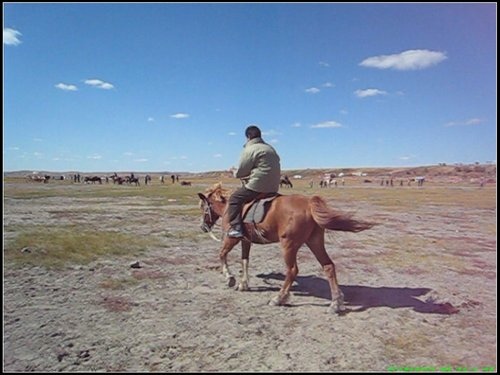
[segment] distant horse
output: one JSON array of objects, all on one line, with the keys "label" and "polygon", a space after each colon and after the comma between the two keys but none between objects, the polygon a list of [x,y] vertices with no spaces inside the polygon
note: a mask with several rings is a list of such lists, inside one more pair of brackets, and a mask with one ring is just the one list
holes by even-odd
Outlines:
[{"label": "distant horse", "polygon": [[111,177],[112,179],[114,184],[117,184],[122,185],[125,181],[126,183],[126,179],[120,176],[113,176]]},{"label": "distant horse", "polygon": [[[251,243],[271,243],[280,242],[287,270],[285,281],[278,295],[270,301],[270,305],[282,305],[286,304],[293,281],[298,273],[297,258],[297,252],[304,243],[308,246],[322,266],[329,283],[331,291],[331,303],[328,310],[339,313],[344,310],[343,302],[343,294],[338,285],[334,264],[325,250],[324,239],[325,229],[354,232],[359,232],[370,228],[375,224],[352,219],[351,216],[328,207],[325,201],[318,196],[307,197],[302,195],[278,195],[270,204],[269,210],[263,221],[258,224],[245,224],[246,235],[244,239],[225,236],[222,245],[219,256],[222,268],[222,272],[225,276],[229,287],[236,285],[236,280],[229,270],[227,262],[227,254],[241,241],[242,245],[242,263],[243,273],[237,290],[248,290],[248,266]],[[228,203],[227,193],[219,183],[208,189],[204,194],[198,193],[203,214],[201,229],[205,232],[210,232],[217,220],[222,216],[222,228],[225,233],[229,228],[228,218],[225,214]],[[249,208],[246,204],[243,211]]]},{"label": "distant horse", "polygon": [[181,183],[179,183],[183,186],[191,186],[191,182],[187,181],[181,181]]},{"label": "distant horse", "polygon": [[34,175],[30,175],[28,176],[27,177],[27,181],[41,182],[46,183],[49,181],[50,177],[51,176],[45,175],[46,176]]},{"label": "distant horse", "polygon": [[293,188],[293,185],[289,179],[290,178],[286,175],[282,177],[281,178],[280,183],[280,187],[284,187],[282,186],[284,185],[288,187]]},{"label": "distant horse", "polygon": [[99,184],[102,184],[102,178],[97,176],[89,177],[88,176],[84,178],[84,183],[93,182],[91,183],[95,184],[95,182],[99,182]]},{"label": "distant horse", "polygon": [[135,177],[132,177],[126,176],[126,182],[129,184],[135,183],[136,186],[140,186],[139,178]]},{"label": "distant horse", "polygon": [[320,187],[323,188],[331,187],[333,183],[335,186],[337,186],[336,181],[335,179],[328,177],[327,178],[323,178],[320,182]]},{"label": "distant horse", "polygon": [[418,186],[423,186],[423,185],[425,181],[425,177],[421,176],[417,176],[419,177],[415,177],[414,180],[416,181]]}]

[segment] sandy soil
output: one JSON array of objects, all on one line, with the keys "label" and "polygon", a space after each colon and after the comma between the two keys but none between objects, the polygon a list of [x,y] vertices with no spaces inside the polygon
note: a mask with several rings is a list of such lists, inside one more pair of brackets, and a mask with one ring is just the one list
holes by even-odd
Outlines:
[{"label": "sandy soil", "polygon": [[[172,212],[174,206],[156,207],[151,198],[94,198],[68,197],[25,199],[4,198],[4,228],[48,225],[80,224],[102,230],[119,230],[141,236],[157,237],[161,245],[150,248],[138,259],[119,257],[99,260],[84,266],[73,265],[60,270],[47,270],[41,267],[12,268],[4,264],[4,371],[130,371],[203,372],[236,371],[289,371],[298,372],[428,370],[440,371],[465,369],[483,371],[496,370],[496,229],[496,210],[458,207],[423,206],[412,211],[382,211],[377,207],[359,203],[354,207],[356,215],[376,219],[382,225],[361,233],[331,233],[327,235],[329,252],[336,263],[339,281],[348,303],[348,313],[342,316],[328,314],[329,289],[318,263],[305,246],[299,253],[299,275],[292,289],[293,295],[289,306],[274,307],[267,304],[282,284],[284,267],[278,245],[253,245],[250,262],[250,292],[239,292],[227,287],[221,274],[217,257],[219,245],[199,230],[199,218]],[[232,272],[239,274],[239,248],[230,254]],[[13,238],[16,234],[12,229],[4,233],[4,242]],[[113,280],[119,280],[119,287],[105,287]],[[137,260],[141,268],[130,267]]]}]

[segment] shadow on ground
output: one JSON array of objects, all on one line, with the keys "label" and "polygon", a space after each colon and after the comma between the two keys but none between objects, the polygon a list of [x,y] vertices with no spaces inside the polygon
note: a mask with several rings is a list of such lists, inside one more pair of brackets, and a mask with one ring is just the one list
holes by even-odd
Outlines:
[{"label": "shadow on ground", "polygon": [[[365,311],[371,308],[381,307],[400,308],[411,308],[415,311],[421,313],[425,313],[451,315],[460,311],[448,302],[444,303],[436,303],[432,298],[428,298],[424,301],[417,298],[424,296],[432,290],[428,288],[388,287],[374,287],[355,285],[339,285],[344,294],[347,313]],[[295,296],[313,296],[327,300],[331,300],[330,288],[328,283],[325,279],[312,275],[314,276],[298,276],[292,286],[291,290]],[[263,279],[268,285],[270,280],[284,280],[284,274],[272,272],[267,274],[259,274],[255,276]],[[260,288],[260,291],[266,290],[277,290],[276,286],[271,286],[268,288]]]}]

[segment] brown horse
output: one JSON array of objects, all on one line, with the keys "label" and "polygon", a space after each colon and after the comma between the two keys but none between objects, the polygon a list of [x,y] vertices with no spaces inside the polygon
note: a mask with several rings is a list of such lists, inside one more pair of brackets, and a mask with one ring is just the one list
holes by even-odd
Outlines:
[{"label": "brown horse", "polygon": [[[224,236],[220,256],[221,266],[229,287],[234,287],[236,280],[229,270],[227,262],[227,255],[238,242],[242,241],[242,262],[243,274],[237,290],[248,290],[248,265],[251,243],[269,243],[280,242],[285,263],[287,269],[285,281],[277,296],[268,303],[274,305],[282,305],[286,304],[293,281],[298,273],[297,258],[297,252],[304,243],[308,246],[322,266],[330,285],[332,298],[329,311],[341,313],[344,309],[343,302],[343,294],[338,285],[334,264],[325,250],[324,237],[325,229],[354,232],[358,232],[372,227],[374,223],[355,220],[349,215],[329,208],[324,200],[318,196],[307,197],[302,195],[295,194],[291,195],[280,195],[271,202],[269,209],[263,221],[258,224],[245,224],[246,235],[243,239]],[[203,213],[201,228],[204,232],[210,232],[217,220],[222,216],[222,229],[225,234],[230,227],[226,213],[227,203],[227,193],[219,182],[203,194],[199,193],[200,203]]]}]

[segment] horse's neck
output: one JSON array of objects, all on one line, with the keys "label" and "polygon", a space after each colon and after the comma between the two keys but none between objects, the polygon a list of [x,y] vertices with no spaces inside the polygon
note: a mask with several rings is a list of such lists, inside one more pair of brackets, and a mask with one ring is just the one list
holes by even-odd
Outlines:
[{"label": "horse's neck", "polygon": [[221,217],[222,217],[226,210],[228,205],[228,203],[225,203],[217,201],[213,204],[214,213],[215,212]]}]

